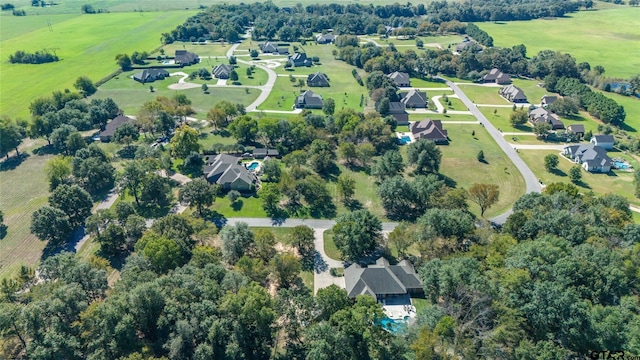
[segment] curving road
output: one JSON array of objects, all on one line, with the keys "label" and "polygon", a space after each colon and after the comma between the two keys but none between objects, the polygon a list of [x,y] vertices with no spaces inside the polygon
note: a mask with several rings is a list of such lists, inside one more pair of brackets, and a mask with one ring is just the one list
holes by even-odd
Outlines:
[{"label": "curving road", "polygon": [[[504,139],[503,134],[496,129],[478,109],[473,103],[456,84],[442,78],[447,84],[469,109],[471,112],[485,128],[495,141],[514,164],[525,180],[526,188],[526,193],[535,192],[541,192],[541,185],[537,177],[519,156],[513,146]],[[490,219],[492,221],[499,224],[503,224],[512,212],[512,209],[505,213]]]},{"label": "curving road", "polygon": [[[247,112],[255,111],[259,105],[263,103],[268,97],[275,84],[277,77],[276,72],[269,68],[261,65],[255,64],[249,61],[246,61],[236,58],[237,62],[249,65],[252,65],[263,70],[267,72],[268,78],[266,84],[258,87],[261,91],[260,95],[250,104],[246,108]],[[226,57],[229,58],[233,55],[234,51],[241,45],[237,43],[230,47],[226,54]]]}]

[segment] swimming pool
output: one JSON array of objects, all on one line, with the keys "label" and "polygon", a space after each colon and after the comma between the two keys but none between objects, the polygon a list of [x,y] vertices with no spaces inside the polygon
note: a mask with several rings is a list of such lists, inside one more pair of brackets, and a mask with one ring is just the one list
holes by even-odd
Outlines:
[{"label": "swimming pool", "polygon": [[629,169],[630,165],[624,162],[616,161],[614,161],[613,164],[614,168],[619,169]]},{"label": "swimming pool", "polygon": [[407,315],[403,320],[399,319],[393,319],[386,317],[380,320],[379,324],[386,330],[394,334],[400,334],[405,332],[408,328],[407,321],[409,318]]},{"label": "swimming pool", "polygon": [[407,144],[411,143],[411,138],[412,137],[404,135],[406,136],[402,136],[399,138],[399,142],[402,144]]},{"label": "swimming pool", "polygon": [[255,171],[260,165],[260,163],[258,162],[251,162],[247,167],[247,169],[251,171]]}]

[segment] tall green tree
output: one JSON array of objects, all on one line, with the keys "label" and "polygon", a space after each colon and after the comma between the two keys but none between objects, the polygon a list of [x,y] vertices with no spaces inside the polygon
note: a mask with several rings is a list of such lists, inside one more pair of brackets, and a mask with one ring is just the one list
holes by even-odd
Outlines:
[{"label": "tall green tree", "polygon": [[191,152],[198,152],[200,148],[198,141],[199,138],[197,130],[192,128],[187,125],[182,125],[176,129],[175,133],[170,142],[172,148],[172,152],[175,157],[183,159],[187,157]]},{"label": "tall green tree", "polygon": [[40,239],[49,242],[53,245],[59,245],[65,242],[71,233],[72,229],[71,225],[67,216],[62,210],[49,206],[45,206],[35,211],[32,215],[30,231]]},{"label": "tall green tree", "polygon": [[94,94],[97,90],[96,86],[93,83],[89,78],[85,76],[80,76],[82,77],[77,78],[75,82],[74,83],[74,88],[75,88],[80,91],[80,92],[84,97],[88,97]]},{"label": "tall green tree", "polygon": [[469,199],[475,203],[480,207],[481,211],[481,216],[483,217],[486,210],[496,203],[499,198],[499,190],[497,185],[491,184],[474,184],[468,189]]},{"label": "tall green tree", "polygon": [[292,253],[286,252],[278,254],[272,259],[271,264],[273,271],[273,273],[278,283],[280,288],[289,288],[297,278],[302,268],[301,264],[297,257]]},{"label": "tall green tree", "polygon": [[401,154],[395,150],[391,150],[384,153],[372,168],[372,174],[376,177],[381,181],[395,176],[402,173],[404,170],[404,166]]},{"label": "tall green tree", "polygon": [[408,145],[407,150],[408,161],[414,165],[416,174],[426,175],[429,173],[437,173],[441,162],[442,154],[433,141],[419,139],[419,140]]},{"label": "tall green tree", "polygon": [[24,138],[25,137],[26,129],[25,129],[11,120],[3,117],[4,118],[0,118],[0,155],[4,155],[8,158],[9,151],[14,150],[16,151],[16,155],[20,155],[18,147]]},{"label": "tall green tree", "polygon": [[559,163],[559,159],[557,155],[555,154],[547,154],[544,159],[544,163],[545,169],[549,172],[556,170]]},{"label": "tall green tree", "polygon": [[381,237],[382,224],[380,220],[367,210],[363,209],[343,214],[336,218],[336,225],[332,228],[333,232],[333,239],[336,245],[341,252],[344,259],[355,261],[372,252],[376,247]]},{"label": "tall green tree", "polygon": [[250,116],[245,115],[237,118],[229,125],[229,130],[234,137],[240,142],[246,144],[250,144],[255,141],[255,137],[258,132],[258,122]]},{"label": "tall green tree", "polygon": [[49,198],[49,204],[53,207],[60,209],[67,215],[70,226],[74,229],[83,224],[86,218],[90,215],[93,204],[91,197],[85,190],[76,185],[59,185],[52,193]]},{"label": "tall green tree", "polygon": [[193,206],[196,206],[199,215],[202,216],[203,209],[212,205],[215,199],[216,189],[204,179],[198,178],[184,185],[179,192],[179,200],[188,203]]},{"label": "tall green tree", "polygon": [[254,234],[249,228],[247,223],[240,222],[232,226],[225,226],[220,233],[222,244],[222,253],[223,257],[229,264],[233,264],[249,250],[254,245]]}]

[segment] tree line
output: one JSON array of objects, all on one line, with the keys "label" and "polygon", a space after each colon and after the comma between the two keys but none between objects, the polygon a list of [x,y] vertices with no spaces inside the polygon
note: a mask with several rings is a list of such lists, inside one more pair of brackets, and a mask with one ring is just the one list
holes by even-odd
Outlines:
[{"label": "tree line", "polygon": [[47,50],[36,51],[35,53],[26,52],[21,50],[17,50],[14,54],[9,55],[9,63],[32,64],[40,64],[59,61],[59,57],[54,53]]}]

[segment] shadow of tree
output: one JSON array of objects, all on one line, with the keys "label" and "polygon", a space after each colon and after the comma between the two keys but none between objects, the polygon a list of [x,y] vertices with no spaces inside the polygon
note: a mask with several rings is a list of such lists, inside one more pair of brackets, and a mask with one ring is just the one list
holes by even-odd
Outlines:
[{"label": "shadow of tree", "polygon": [[329,268],[328,264],[322,257],[318,251],[315,251],[314,254],[314,265],[313,265],[315,273],[321,273],[327,271]]},{"label": "shadow of tree", "polygon": [[30,156],[26,153],[22,153],[18,156],[14,156],[4,160],[0,165],[0,172],[8,171],[12,170],[16,168]]}]

